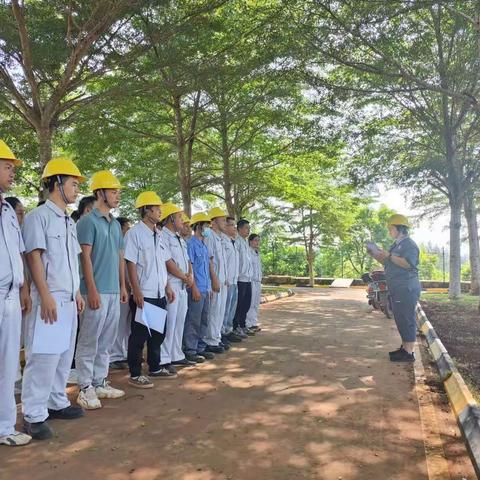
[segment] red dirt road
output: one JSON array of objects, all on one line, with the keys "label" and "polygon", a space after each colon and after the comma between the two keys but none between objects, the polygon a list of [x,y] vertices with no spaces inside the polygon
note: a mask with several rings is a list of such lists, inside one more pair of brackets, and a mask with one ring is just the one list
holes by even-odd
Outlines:
[{"label": "red dirt road", "polygon": [[411,365],[396,365],[388,362],[387,351],[398,347],[399,341],[391,322],[379,314],[369,314],[364,307],[364,292],[357,290],[308,291],[262,307],[261,318],[264,330],[211,362],[181,371],[177,379],[157,380],[154,390],[141,391],[128,387],[125,373],[113,374],[112,379],[115,386],[125,387],[127,394],[124,399],[103,401],[104,409],[88,412],[85,418],[69,422],[56,420],[50,423],[58,434],[53,441],[33,443],[26,447],[15,449],[0,446],[0,480],[97,480],[298,480],[303,479],[348,480],[427,480],[425,455]]}]

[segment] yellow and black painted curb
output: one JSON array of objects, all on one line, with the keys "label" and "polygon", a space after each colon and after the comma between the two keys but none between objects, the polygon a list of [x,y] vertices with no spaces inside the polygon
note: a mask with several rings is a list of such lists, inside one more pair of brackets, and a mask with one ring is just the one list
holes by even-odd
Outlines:
[{"label": "yellow and black painted curb", "polygon": [[417,306],[417,324],[420,331],[425,337],[436,364],[442,381],[466,444],[471,459],[478,478],[480,478],[480,408],[478,404],[474,399],[468,387],[461,376],[447,351],[424,312],[419,303]]},{"label": "yellow and black painted curb", "polygon": [[288,291],[284,292],[279,292],[272,294],[267,295],[263,295],[262,294],[260,304],[269,303],[282,298],[286,298],[294,295],[294,293],[292,289],[288,289]]}]

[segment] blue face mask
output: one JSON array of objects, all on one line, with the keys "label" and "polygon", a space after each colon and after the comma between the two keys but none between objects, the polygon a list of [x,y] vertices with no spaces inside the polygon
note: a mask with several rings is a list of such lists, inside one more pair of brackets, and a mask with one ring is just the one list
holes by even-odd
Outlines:
[{"label": "blue face mask", "polygon": [[209,227],[204,227],[202,232],[204,237],[206,238],[210,237],[211,233],[211,228]]}]

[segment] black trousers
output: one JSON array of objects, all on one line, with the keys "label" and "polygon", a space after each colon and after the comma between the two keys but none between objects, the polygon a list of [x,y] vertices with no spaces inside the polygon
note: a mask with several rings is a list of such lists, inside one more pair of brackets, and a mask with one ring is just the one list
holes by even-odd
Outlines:
[{"label": "black trousers", "polygon": [[[166,332],[166,327],[164,334],[151,329],[151,337],[149,334],[147,327],[135,321],[135,316],[137,307],[132,297],[130,297],[129,304],[132,313],[131,326],[131,332],[128,341],[128,354],[127,359],[131,376],[136,377],[141,375],[143,352],[145,343],[147,343],[147,361],[150,373],[160,370],[160,356],[161,346],[164,340]],[[144,298],[144,301],[166,310],[167,303],[166,298],[163,297],[158,299],[150,298]]]},{"label": "black trousers", "polygon": [[245,328],[246,324],[246,317],[251,305],[252,293],[251,282],[242,282],[237,282],[238,290],[238,297],[235,315],[234,317],[233,324],[234,329],[238,327]]}]

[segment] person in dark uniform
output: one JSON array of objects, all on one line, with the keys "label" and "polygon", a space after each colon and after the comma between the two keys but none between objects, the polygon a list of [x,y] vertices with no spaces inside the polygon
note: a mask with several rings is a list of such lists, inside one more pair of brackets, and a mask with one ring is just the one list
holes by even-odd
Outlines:
[{"label": "person in dark uniform", "polygon": [[400,348],[389,353],[391,362],[415,362],[414,350],[416,335],[416,305],[420,297],[421,287],[418,274],[419,256],[419,249],[415,242],[409,237],[409,230],[411,226],[407,218],[402,215],[396,214],[389,218],[388,228],[390,236],[395,240],[388,252],[377,248],[375,245],[367,245],[368,253],[384,265],[386,279],[396,325],[402,340]]}]

